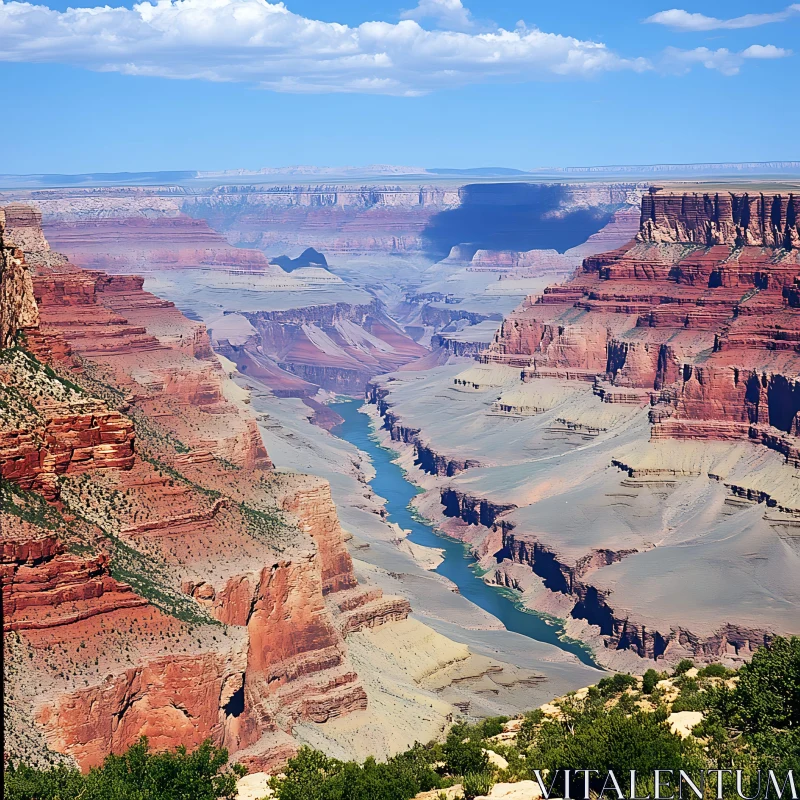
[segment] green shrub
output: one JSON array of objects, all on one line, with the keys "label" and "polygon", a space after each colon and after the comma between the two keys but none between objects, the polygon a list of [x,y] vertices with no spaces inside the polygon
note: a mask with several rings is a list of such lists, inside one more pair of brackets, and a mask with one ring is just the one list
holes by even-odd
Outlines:
[{"label": "green shrub", "polygon": [[602,696],[609,697],[622,692],[628,688],[637,686],[636,678],[629,674],[623,673],[618,673],[613,676],[601,679],[597,685]]},{"label": "green shrub", "polygon": [[516,742],[518,747],[523,748],[527,747],[533,740],[535,732],[544,719],[545,715],[540,709],[526,713],[522,722],[518,733]]},{"label": "green shrub", "polygon": [[688,659],[682,659],[676,666],[674,672],[674,676],[679,676],[683,675],[695,666],[692,661]]},{"label": "green shrub", "polygon": [[289,761],[283,777],[272,778],[271,785],[278,800],[409,800],[421,791],[427,791],[440,787],[440,781],[432,766],[433,751],[416,744],[412,748],[382,764],[369,757],[362,766],[354,762],[340,762],[308,747],[301,748],[297,755]]},{"label": "green shrub", "polygon": [[660,674],[650,667],[644,674],[642,688],[643,693],[651,695],[660,679]]},{"label": "green shrub", "polygon": [[483,739],[488,739],[503,732],[503,727],[509,718],[504,716],[492,717],[484,720],[477,726]]},{"label": "green shrub", "polygon": [[109,755],[101,766],[84,775],[78,771],[61,766],[40,770],[25,766],[9,766],[4,776],[4,800],[231,800],[237,795],[236,780],[246,772],[242,766],[228,767],[228,750],[215,748],[208,740],[190,754],[183,746],[169,752],[151,753],[148,748],[147,740],[143,738],[121,756]]},{"label": "green shrub", "polygon": [[471,772],[464,775],[463,786],[463,792],[466,800],[474,800],[474,798],[483,795],[487,795],[491,789],[493,784],[491,774],[487,772],[479,772],[475,773]]},{"label": "green shrub", "polygon": [[445,765],[448,772],[453,775],[465,775],[469,773],[480,773],[486,770],[488,763],[488,758],[483,749],[481,741],[471,737],[469,727],[461,723],[453,726],[448,734],[443,750]]},{"label": "green shrub", "polygon": [[705,711],[709,703],[709,698],[707,693],[690,691],[681,693],[672,705],[671,709],[673,713],[687,711]]},{"label": "green shrub", "polygon": [[706,666],[699,670],[698,677],[703,678],[724,678],[733,673],[723,665],[718,663],[714,663]]}]

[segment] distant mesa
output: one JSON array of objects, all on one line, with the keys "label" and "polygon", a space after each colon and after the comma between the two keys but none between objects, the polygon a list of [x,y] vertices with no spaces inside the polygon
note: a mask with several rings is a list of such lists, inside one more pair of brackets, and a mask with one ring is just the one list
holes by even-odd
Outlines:
[{"label": "distant mesa", "polygon": [[430,168],[425,171],[430,174],[446,176],[498,177],[503,177],[530,174],[523,170],[501,167],[480,167],[476,168],[456,169],[458,168]]},{"label": "distant mesa", "polygon": [[309,247],[301,253],[301,255],[294,259],[286,255],[282,255],[271,259],[271,263],[279,266],[286,272],[292,272],[298,269],[310,267],[316,267],[328,270],[328,266],[327,261],[324,255],[313,248]]}]

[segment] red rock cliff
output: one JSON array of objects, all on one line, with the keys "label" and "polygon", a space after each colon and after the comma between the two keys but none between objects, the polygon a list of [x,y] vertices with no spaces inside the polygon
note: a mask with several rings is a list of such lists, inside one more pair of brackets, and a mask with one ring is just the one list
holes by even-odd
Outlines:
[{"label": "red rock cliff", "polygon": [[408,602],[358,587],[328,485],[319,479],[274,473],[249,408],[226,399],[224,374],[210,350],[204,328],[184,318],[174,307],[142,291],[141,279],[86,272],[38,249],[29,256],[38,271],[34,281],[41,306],[40,352],[52,354],[55,340],[62,342],[51,367],[18,350],[0,352],[4,414],[0,437],[2,483],[3,587],[7,631],[18,635],[8,659],[15,664],[13,711],[31,734],[11,743],[12,751],[39,758],[49,747],[87,768],[147,735],[156,747],[192,746],[207,738],[241,753],[253,768],[276,767],[293,751],[291,728],[301,718],[320,721],[366,707],[366,694],[348,658],[345,633],[407,616]]},{"label": "red rock cliff", "polygon": [[797,435],[796,416],[800,410],[793,381],[800,364],[800,313],[796,289],[800,275],[800,247],[795,195],[675,195],[652,192],[643,198],[641,225],[636,240],[618,250],[586,259],[580,272],[564,285],[548,287],[542,296],[531,298],[507,319],[483,359],[520,366],[527,377],[552,376],[590,380],[613,387],[600,393],[608,400],[627,397],[640,402],[643,393],[619,391],[614,386],[649,391],[653,405],[654,436],[748,437],[775,447],[788,456],[798,448],[786,438]]},{"label": "red rock cliff", "polygon": [[0,207],[0,349],[12,346],[18,331],[36,327],[38,323],[38,311],[34,298],[31,277],[25,264],[22,250],[8,239],[6,232],[6,212]]}]

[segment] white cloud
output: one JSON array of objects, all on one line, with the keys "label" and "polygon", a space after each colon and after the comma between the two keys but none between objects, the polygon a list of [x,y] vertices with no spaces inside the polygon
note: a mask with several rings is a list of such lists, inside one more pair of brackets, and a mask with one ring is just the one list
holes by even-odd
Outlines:
[{"label": "white cloud", "polygon": [[754,44],[743,50],[741,54],[743,58],[756,59],[777,59],[787,57],[791,55],[792,51],[772,45],[765,45],[765,46]]},{"label": "white cloud", "polygon": [[[0,61],[66,63],[94,70],[180,79],[194,78],[215,81],[243,81],[283,92],[358,92],[411,95],[440,88],[493,80],[521,81],[563,76],[580,78],[612,70],[645,70],[651,68],[647,59],[624,59],[602,44],[528,28],[472,33],[450,30],[427,31],[411,18],[396,23],[366,22],[356,27],[314,20],[290,12],[284,4],[257,0],[160,0],[135,4],[131,9],[120,7],[69,8],[62,12],[31,3],[0,0]],[[458,0],[440,0],[436,5],[467,14]],[[418,9],[434,2],[423,0]]]},{"label": "white cloud", "polygon": [[[400,95],[415,95],[442,88],[492,81],[517,82],[558,78],[584,78],[610,71],[654,69],[648,58],[623,58],[602,44],[530,28],[521,23],[513,30],[455,30],[473,21],[460,0],[421,0],[412,14],[436,10],[440,22],[451,13],[450,29],[426,30],[413,18],[394,23],[375,21],[353,26],[310,19],[291,12],[284,4],[262,0],[157,0],[124,7],[69,8],[63,12],[25,2],[0,0],[0,61],[65,63],[97,71],[113,71],[131,75],[250,83],[273,91],[301,93],[346,92]],[[679,74],[699,65],[733,76],[747,59],[781,58],[791,53],[772,45],[754,45],[738,53],[723,49],[667,50],[659,59],[659,67]]]},{"label": "white cloud", "polygon": [[729,19],[720,19],[697,13],[691,13],[681,9],[672,9],[656,13],[643,21],[663,25],[678,31],[693,32],[698,32],[722,29],[742,29],[756,27],[767,24],[785,21],[795,14],[800,13],[800,4],[792,4],[782,11],[771,13],[755,13]]},{"label": "white cloud", "polygon": [[669,71],[682,73],[687,72],[695,65],[701,65],[709,69],[716,70],[725,75],[731,76],[738,74],[746,59],[776,59],[791,56],[791,51],[771,45],[752,45],[741,52],[733,52],[725,48],[714,50],[704,47],[700,47],[689,50],[681,50],[677,48],[667,48],[664,53],[662,66]]},{"label": "white cloud", "polygon": [[418,21],[429,19],[435,20],[439,27],[462,31],[471,29],[475,25],[470,11],[462,5],[461,0],[419,0],[418,5],[413,9],[401,13],[401,19],[412,19]]}]

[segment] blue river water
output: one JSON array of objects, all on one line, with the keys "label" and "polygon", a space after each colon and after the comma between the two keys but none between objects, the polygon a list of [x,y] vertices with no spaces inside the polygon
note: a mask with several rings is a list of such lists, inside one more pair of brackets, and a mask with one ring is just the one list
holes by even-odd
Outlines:
[{"label": "blue river water", "polygon": [[454,582],[462,595],[495,617],[509,630],[558,647],[575,655],[585,664],[597,666],[589,649],[581,643],[563,637],[563,629],[558,622],[521,608],[515,601],[512,592],[487,585],[475,570],[476,564],[465,544],[442,534],[414,513],[410,504],[420,490],[406,479],[404,472],[393,460],[397,455],[379,445],[373,437],[369,417],[358,411],[362,401],[350,399],[337,402],[331,407],[345,420],[331,432],[354,445],[369,455],[376,473],[370,484],[379,496],[386,499],[386,508],[389,520],[410,531],[409,540],[420,545],[444,550],[444,559],[436,571]]}]

